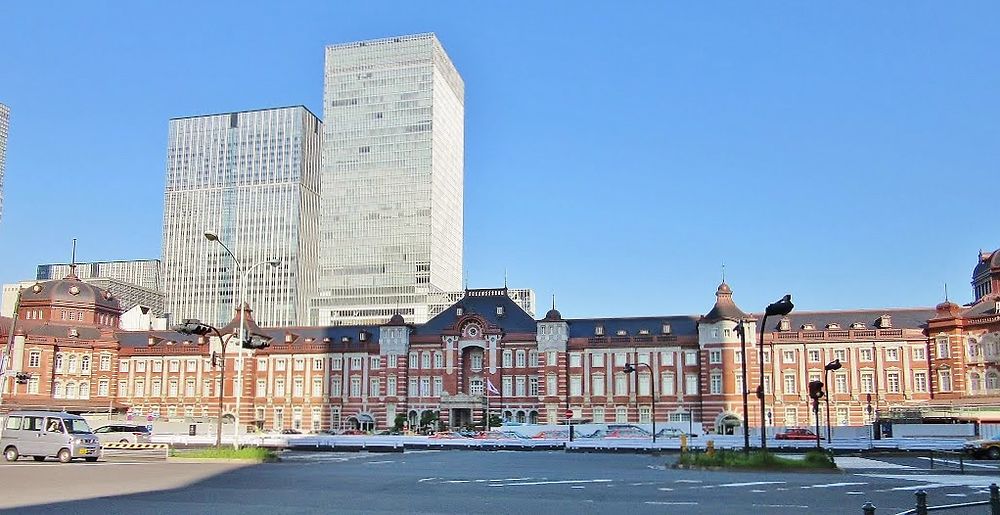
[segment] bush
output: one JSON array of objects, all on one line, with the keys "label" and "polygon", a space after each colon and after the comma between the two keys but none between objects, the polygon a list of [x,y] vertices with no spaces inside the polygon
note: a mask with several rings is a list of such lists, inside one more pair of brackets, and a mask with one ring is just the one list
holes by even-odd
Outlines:
[{"label": "bush", "polygon": [[761,469],[832,469],[836,468],[831,456],[824,452],[818,451],[809,451],[802,460],[782,458],[768,452],[755,451],[747,455],[737,451],[716,451],[711,457],[705,452],[695,452],[682,453],[678,461],[679,464],[706,467]]},{"label": "bush", "polygon": [[247,447],[236,449],[230,448],[223,448],[187,449],[182,450],[172,449],[169,456],[187,458],[212,459],[235,459],[258,460],[272,460],[276,458],[275,452],[269,449],[257,447]]}]

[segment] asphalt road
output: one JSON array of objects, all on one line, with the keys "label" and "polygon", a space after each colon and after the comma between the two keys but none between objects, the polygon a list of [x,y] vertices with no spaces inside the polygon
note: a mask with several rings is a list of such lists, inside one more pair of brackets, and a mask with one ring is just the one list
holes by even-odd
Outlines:
[{"label": "asphalt road", "polygon": [[[417,451],[385,454],[351,453],[285,453],[282,463],[249,466],[160,463],[37,463],[29,461],[0,465],[0,509],[18,506],[17,513],[276,513],[533,513],[775,513],[860,514],[863,502],[873,500],[880,515],[912,508],[915,490],[926,489],[933,505],[987,499],[984,487],[1000,477],[989,468],[982,474],[964,474],[913,467],[886,459],[851,458],[844,462],[846,473],[797,473],[723,472],[673,470],[664,465],[672,458],[643,455],[546,452]],[[983,508],[948,513],[984,513]]]}]

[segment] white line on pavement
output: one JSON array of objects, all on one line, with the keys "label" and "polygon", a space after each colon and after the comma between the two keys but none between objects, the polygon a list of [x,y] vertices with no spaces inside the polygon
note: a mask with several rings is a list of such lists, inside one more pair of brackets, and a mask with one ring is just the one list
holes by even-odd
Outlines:
[{"label": "white line on pavement", "polygon": [[375,461],[365,462],[369,465],[384,464],[392,463],[396,462],[392,460],[384,460],[382,461]]},{"label": "white line on pavement", "polygon": [[686,501],[646,501],[645,504],[654,505],[684,505],[682,506],[698,505],[698,502]]},{"label": "white line on pavement", "polygon": [[785,484],[785,481],[757,481],[755,482],[731,483],[716,485],[719,487],[732,487],[753,486],[764,485]]},{"label": "white line on pavement", "polygon": [[781,504],[754,504],[753,507],[770,508],[789,508],[806,509],[810,507],[807,505],[803,505]]},{"label": "white line on pavement", "polygon": [[[962,462],[942,459],[938,458],[933,460],[929,457],[918,457],[918,459],[927,460],[936,462],[940,462],[956,466],[962,466]],[[971,463],[966,461],[963,466],[971,467],[975,467],[991,469],[996,470],[1000,469],[1000,466],[987,465],[985,464]]]},{"label": "white line on pavement", "polygon": [[679,479],[674,482],[677,483],[701,483],[704,481],[700,480],[699,480]]},{"label": "white line on pavement", "polygon": [[847,495],[864,495],[864,492],[856,491],[849,491],[844,493]]},{"label": "white line on pavement", "polygon": [[672,488],[666,487],[662,487],[657,489],[660,491],[674,491],[674,489]]},{"label": "white line on pavement", "polygon": [[831,488],[849,486],[856,486],[865,485],[868,483],[860,482],[842,482],[838,483],[822,484],[802,486],[801,489],[822,488]]},{"label": "white line on pavement", "polygon": [[752,488],[751,493],[766,493],[766,490],[754,489],[753,490]]},{"label": "white line on pavement", "polygon": [[525,482],[502,484],[490,484],[489,487],[500,487],[523,486],[537,486],[542,485],[565,484],[596,483],[608,483],[612,481],[611,479],[593,479],[589,480],[565,480],[547,481]]},{"label": "white line on pavement", "polygon": [[431,478],[423,478],[419,480],[418,479],[418,483],[434,480],[440,478],[433,477],[429,477]]},{"label": "white line on pavement", "polygon": [[947,493],[946,496],[951,497],[966,497],[967,495],[963,493]]}]

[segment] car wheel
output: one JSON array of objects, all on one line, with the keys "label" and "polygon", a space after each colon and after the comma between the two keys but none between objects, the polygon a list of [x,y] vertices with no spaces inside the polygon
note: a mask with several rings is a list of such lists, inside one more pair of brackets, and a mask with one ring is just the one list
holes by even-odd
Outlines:
[{"label": "car wheel", "polygon": [[69,449],[63,448],[65,449],[61,449],[57,455],[58,460],[62,463],[69,463],[72,459],[71,453]]},{"label": "car wheel", "polygon": [[45,456],[33,456],[32,458],[36,461],[40,462],[45,460]]},{"label": "car wheel", "polygon": [[1000,447],[990,447],[987,452],[987,456],[992,460],[1000,460]]},{"label": "car wheel", "polygon": [[129,440],[125,439],[122,439],[118,442],[121,443],[126,444],[124,443],[129,443]]},{"label": "car wheel", "polygon": [[18,450],[14,446],[10,446],[4,450],[3,456],[6,461],[11,462],[16,461],[19,457]]}]

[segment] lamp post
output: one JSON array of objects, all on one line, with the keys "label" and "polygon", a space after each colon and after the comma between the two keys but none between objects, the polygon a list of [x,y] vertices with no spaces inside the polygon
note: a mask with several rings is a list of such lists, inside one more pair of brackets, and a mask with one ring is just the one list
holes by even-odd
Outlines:
[{"label": "lamp post", "polygon": [[[263,348],[266,344],[249,344],[246,336],[245,315],[245,301],[246,285],[251,271],[260,265],[267,264],[274,268],[280,264],[280,260],[263,260],[245,269],[241,277],[239,285],[239,301],[238,308],[240,313],[239,336],[240,345],[237,350],[236,370],[237,374],[234,383],[236,409],[234,435],[234,448],[239,449],[241,419],[241,400],[243,391],[244,347],[253,348]],[[207,230],[204,234],[206,239],[219,243],[233,259],[237,269],[243,267],[235,255],[221,240],[216,233]]]},{"label": "lamp post", "polygon": [[[185,319],[181,324],[174,327],[174,331],[185,334],[202,336],[210,332],[214,332],[219,339],[221,348],[221,361],[219,365],[220,371],[220,382],[218,390],[218,408],[216,440],[216,447],[221,449],[221,444],[223,413],[223,396],[225,376],[225,354],[227,341],[223,339],[222,335],[216,327],[203,323],[199,320],[195,319]],[[215,357],[213,352],[212,361],[214,367],[215,364]]]},{"label": "lamp post", "polygon": [[839,359],[835,359],[835,360],[825,365],[824,370],[824,380],[827,390],[825,398],[826,410],[827,440],[828,444],[832,443],[832,432],[830,414],[830,385],[828,377],[829,372],[838,370],[843,367]]},{"label": "lamp post", "polygon": [[764,372],[763,349],[763,340],[766,327],[766,321],[769,316],[784,316],[791,312],[794,306],[791,300],[791,296],[787,294],[778,301],[767,306],[759,330],[760,338],[760,342],[758,355],[759,377],[760,382],[757,390],[757,394],[760,400],[761,424],[761,450],[765,452],[767,447],[766,436],[766,425],[765,423],[766,411],[764,391]]},{"label": "lamp post", "polygon": [[651,382],[652,392],[651,399],[652,435],[652,441],[655,445],[657,433],[656,430],[655,414],[656,392],[656,384],[655,375],[651,366],[647,363],[637,363],[639,364],[626,363],[624,366],[624,373],[632,373],[637,371],[636,366],[644,366],[649,370],[651,377]]},{"label": "lamp post", "polygon": [[747,377],[745,319],[739,322],[737,329],[740,335],[741,351],[741,382],[743,409],[743,423],[744,449],[744,454],[749,454],[750,442],[749,444],[748,399]]}]

